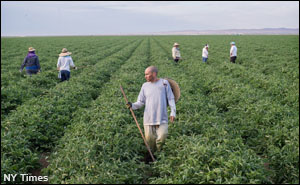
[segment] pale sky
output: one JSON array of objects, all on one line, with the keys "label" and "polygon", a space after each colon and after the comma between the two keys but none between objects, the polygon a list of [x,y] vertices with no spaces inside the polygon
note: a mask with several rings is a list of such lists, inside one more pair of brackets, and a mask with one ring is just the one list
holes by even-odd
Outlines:
[{"label": "pale sky", "polygon": [[215,1],[123,1],[76,1],[72,2],[68,1],[24,1],[20,2],[6,1],[1,1],[1,36],[56,35],[85,35],[108,34],[129,34],[171,31],[194,30],[244,29],[281,28],[299,28],[299,1],[240,1],[223,1],[219,2]]}]

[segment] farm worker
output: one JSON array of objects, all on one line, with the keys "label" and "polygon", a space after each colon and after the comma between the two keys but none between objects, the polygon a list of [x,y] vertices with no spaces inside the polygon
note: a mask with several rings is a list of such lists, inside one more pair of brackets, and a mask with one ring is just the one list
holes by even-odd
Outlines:
[{"label": "farm worker", "polygon": [[202,59],[204,63],[206,63],[208,58],[208,50],[209,46],[210,45],[206,44],[203,49],[202,52]]},{"label": "farm worker", "polygon": [[134,103],[129,102],[126,104],[127,108],[131,108],[134,110],[141,108],[145,105],[143,122],[144,126],[145,136],[146,141],[149,145],[152,151],[160,151],[165,140],[168,134],[168,126],[167,103],[168,103],[171,109],[170,117],[170,121],[174,122],[176,114],[175,98],[169,83],[168,80],[162,79],[157,78],[158,70],[155,66],[151,66],[145,69],[145,78],[147,81],[142,86],[136,102]]},{"label": "farm worker", "polygon": [[75,69],[77,69],[74,64],[71,56],[69,55],[73,54],[66,49],[67,48],[63,48],[61,53],[59,55],[57,66],[57,70],[60,72],[61,82],[67,80],[69,80],[70,76],[70,66],[74,68]]},{"label": "farm worker", "polygon": [[235,61],[237,57],[237,47],[235,46],[235,42],[231,42],[230,45],[231,43],[230,56],[230,62],[235,63]]},{"label": "farm worker", "polygon": [[179,49],[179,44],[178,43],[174,43],[172,50],[172,56],[173,58],[176,63],[180,60],[181,57]]},{"label": "farm worker", "polygon": [[33,47],[29,47],[27,56],[25,58],[22,65],[21,64],[20,72],[22,72],[24,67],[26,68],[26,73],[31,76],[32,74],[36,74],[41,71],[41,69],[38,56],[35,53],[35,49]]}]

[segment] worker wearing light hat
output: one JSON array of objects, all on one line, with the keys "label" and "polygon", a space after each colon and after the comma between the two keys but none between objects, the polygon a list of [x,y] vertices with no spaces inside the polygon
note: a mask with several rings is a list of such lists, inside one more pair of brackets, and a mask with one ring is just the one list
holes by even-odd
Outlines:
[{"label": "worker wearing light hat", "polygon": [[38,74],[36,73],[41,72],[41,69],[39,59],[37,55],[35,53],[35,49],[33,47],[29,47],[28,49],[28,53],[23,62],[19,71],[22,72],[24,67],[26,68],[26,72],[30,77],[33,74]]},{"label": "worker wearing light hat", "polygon": [[210,45],[206,44],[203,49],[202,52],[202,59],[204,63],[206,63],[208,58],[208,50],[209,46]]},{"label": "worker wearing light hat", "polygon": [[57,64],[57,70],[59,71],[59,75],[58,75],[61,80],[61,82],[66,81],[64,80],[69,80],[70,76],[70,67],[74,67],[72,68],[77,69],[77,67],[75,67],[74,63],[71,56],[69,56],[73,53],[69,52],[66,48],[63,48],[61,54],[60,52]]},{"label": "worker wearing light hat", "polygon": [[179,44],[178,43],[174,43],[172,50],[172,56],[175,62],[177,63],[181,58],[180,52],[179,49]]},{"label": "worker wearing light hat", "polygon": [[231,43],[230,56],[230,62],[235,63],[237,56],[237,48],[235,44],[235,42],[231,42],[230,45]]}]

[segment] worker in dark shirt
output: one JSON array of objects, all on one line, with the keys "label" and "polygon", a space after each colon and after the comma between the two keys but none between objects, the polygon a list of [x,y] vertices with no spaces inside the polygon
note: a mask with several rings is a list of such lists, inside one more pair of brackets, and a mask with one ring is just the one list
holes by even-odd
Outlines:
[{"label": "worker in dark shirt", "polygon": [[21,66],[20,72],[22,72],[24,67],[26,68],[26,73],[31,76],[32,74],[36,74],[41,71],[41,69],[38,56],[35,53],[35,49],[33,47],[29,47],[27,56],[25,58],[22,65]]}]

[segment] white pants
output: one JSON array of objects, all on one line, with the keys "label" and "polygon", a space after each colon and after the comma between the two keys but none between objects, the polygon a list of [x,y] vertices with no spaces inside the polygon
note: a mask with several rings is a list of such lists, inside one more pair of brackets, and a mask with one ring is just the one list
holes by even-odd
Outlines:
[{"label": "white pants", "polygon": [[168,134],[168,123],[164,123],[160,125],[144,125],[145,137],[146,141],[148,144],[151,150],[151,151],[155,152],[156,150],[159,151],[161,150],[162,146],[163,145]]}]

